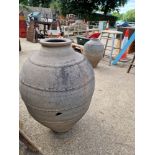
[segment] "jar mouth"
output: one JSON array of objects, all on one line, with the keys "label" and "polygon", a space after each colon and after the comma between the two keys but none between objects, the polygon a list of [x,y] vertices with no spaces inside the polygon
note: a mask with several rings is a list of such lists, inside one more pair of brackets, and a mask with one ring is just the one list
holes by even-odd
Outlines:
[{"label": "jar mouth", "polygon": [[40,42],[41,45],[47,47],[56,47],[59,46],[57,47],[61,46],[65,46],[70,45],[72,41],[70,39],[62,38],[47,38],[45,39],[41,39]]}]

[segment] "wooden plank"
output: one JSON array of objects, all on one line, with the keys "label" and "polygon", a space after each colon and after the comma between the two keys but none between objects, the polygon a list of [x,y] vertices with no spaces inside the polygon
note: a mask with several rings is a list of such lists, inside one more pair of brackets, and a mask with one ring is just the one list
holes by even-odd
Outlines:
[{"label": "wooden plank", "polygon": [[120,31],[108,30],[103,30],[102,33],[106,33],[115,34],[122,34],[124,33]]},{"label": "wooden plank", "polygon": [[134,67],[135,67],[134,60],[135,62],[135,53],[131,62],[127,71],[128,74],[133,66]]},{"label": "wooden plank", "polygon": [[25,144],[31,151],[41,153],[39,154],[43,154],[37,147],[30,139],[22,130],[23,129],[19,129],[19,140]]}]

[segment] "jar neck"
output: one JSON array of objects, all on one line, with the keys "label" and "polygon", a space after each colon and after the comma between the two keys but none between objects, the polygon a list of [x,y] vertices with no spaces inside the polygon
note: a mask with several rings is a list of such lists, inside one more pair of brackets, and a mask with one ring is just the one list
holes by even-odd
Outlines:
[{"label": "jar neck", "polygon": [[50,48],[42,46],[40,49],[40,54],[44,56],[50,56],[48,57],[53,56],[58,56],[62,57],[66,56],[70,54],[72,54],[72,50],[73,50],[71,47],[71,46],[54,47]]},{"label": "jar neck", "polygon": [[71,40],[67,39],[61,39],[53,38],[51,39],[45,39],[40,41],[41,45],[40,51],[40,55],[47,57],[64,57],[69,55],[73,53],[73,50],[71,46]]}]

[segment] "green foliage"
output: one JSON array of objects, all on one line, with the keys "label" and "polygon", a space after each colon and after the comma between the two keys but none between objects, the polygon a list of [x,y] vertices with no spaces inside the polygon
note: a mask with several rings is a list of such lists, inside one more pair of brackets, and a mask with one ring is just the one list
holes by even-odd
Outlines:
[{"label": "green foliage", "polygon": [[41,0],[41,6],[47,8],[51,7],[50,6],[51,0]]},{"label": "green foliage", "polygon": [[[129,0],[19,0],[20,4],[28,5],[36,7],[42,6],[40,7],[50,7],[56,11],[58,11],[62,13],[62,15],[70,14],[74,14],[78,16],[80,18],[87,18],[96,11],[100,11],[104,12],[104,15],[107,15],[107,13],[112,11],[114,10],[118,10],[118,7],[124,5]],[[133,17],[133,13],[129,12],[128,15],[122,17],[122,15],[120,14],[113,15],[119,19],[123,18],[126,20],[132,19],[130,18]],[[133,19],[132,20],[133,22]]]},{"label": "green foliage", "polygon": [[129,0],[59,0],[61,5],[60,6],[61,10],[63,15],[70,14],[74,14],[80,17],[85,18],[87,17],[94,12],[99,10],[104,12],[104,16],[105,15],[113,10],[119,9],[118,8],[118,7],[123,5]]},{"label": "green foliage", "polygon": [[28,0],[19,0],[19,4],[24,5],[28,5]]},{"label": "green foliage", "polygon": [[129,22],[135,22],[135,9],[133,9],[128,11],[123,15],[122,19]]},{"label": "green foliage", "polygon": [[28,3],[28,0],[20,0],[19,3],[19,10],[21,11],[25,10],[29,11],[29,8],[27,7]]},{"label": "green foliage", "polygon": [[41,1],[40,0],[36,1],[38,0],[29,0],[29,5],[35,7],[39,7],[41,3]]},{"label": "green foliage", "polygon": [[49,8],[50,6],[51,0],[30,0],[30,6],[34,6],[39,7],[40,6],[45,8]]},{"label": "green foliage", "polygon": [[104,12],[105,15],[109,12],[116,10],[118,10],[119,5],[120,6],[124,6],[127,2],[129,0],[98,0],[97,5],[98,3],[99,9],[99,10]]},{"label": "green foliage", "polygon": [[135,9],[131,9],[133,10],[130,10],[123,14],[121,14],[118,12],[113,12],[112,15],[118,18],[116,19],[118,20],[122,20],[130,22],[135,22]]},{"label": "green foliage", "polygon": [[114,26],[115,23],[117,19],[117,17],[112,15],[107,15],[107,16],[95,13],[91,14],[88,18],[85,19],[88,21],[109,21],[110,26]]},{"label": "green foliage", "polygon": [[116,19],[118,20],[122,20],[123,18],[123,14],[121,14],[118,12],[113,12],[112,15],[118,18]]},{"label": "green foliage", "polygon": [[61,12],[61,7],[60,0],[55,0],[50,3],[50,8],[51,8],[56,11]]},{"label": "green foliage", "polygon": [[[19,3],[22,4],[31,6],[36,7],[43,6],[41,7],[49,8],[50,6],[50,4],[52,0],[19,0]],[[55,0],[53,0],[53,1],[54,1]]]},{"label": "green foliage", "polygon": [[29,9],[26,5],[22,4],[19,4],[19,10],[21,11],[25,10],[29,11]]},{"label": "green foliage", "polygon": [[74,14],[78,16],[80,18],[84,17],[84,18],[90,15],[93,11],[93,10],[97,9],[96,2],[95,4],[96,0],[84,0],[86,1],[81,0],[77,1],[78,0],[60,0],[61,4],[61,10],[63,15],[70,14]]}]

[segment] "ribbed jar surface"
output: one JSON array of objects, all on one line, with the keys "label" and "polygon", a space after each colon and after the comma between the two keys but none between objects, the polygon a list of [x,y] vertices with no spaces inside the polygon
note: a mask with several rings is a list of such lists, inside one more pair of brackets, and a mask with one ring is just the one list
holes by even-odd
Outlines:
[{"label": "ribbed jar surface", "polygon": [[102,59],[104,50],[104,46],[99,39],[93,38],[84,45],[84,54],[90,62],[94,68],[98,66],[97,65],[101,59]]},{"label": "ribbed jar surface", "polygon": [[67,131],[85,114],[89,107],[94,90],[94,84],[95,86],[93,69],[92,67],[82,54],[80,54],[74,51],[71,46],[71,41],[68,39],[45,39],[41,41],[42,46],[40,50],[31,56],[24,64],[21,71],[20,76],[20,90],[21,96],[30,114],[39,122],[51,129],[57,132],[63,132]]}]

